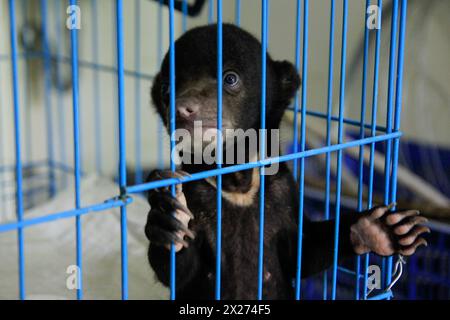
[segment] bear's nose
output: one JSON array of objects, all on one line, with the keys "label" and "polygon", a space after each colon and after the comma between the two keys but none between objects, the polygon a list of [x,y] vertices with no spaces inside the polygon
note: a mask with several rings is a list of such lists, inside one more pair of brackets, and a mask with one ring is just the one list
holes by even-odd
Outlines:
[{"label": "bear's nose", "polygon": [[176,110],[177,117],[181,118],[182,119],[187,120],[194,121],[199,110],[199,108],[198,104],[190,103],[187,101],[177,101]]}]

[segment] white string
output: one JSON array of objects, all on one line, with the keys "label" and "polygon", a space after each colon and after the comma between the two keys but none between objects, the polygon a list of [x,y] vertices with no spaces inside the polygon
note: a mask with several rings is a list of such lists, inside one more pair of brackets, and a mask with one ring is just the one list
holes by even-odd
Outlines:
[{"label": "white string", "polygon": [[398,258],[395,264],[394,274],[393,278],[391,282],[385,290],[385,292],[387,292],[391,290],[392,288],[398,281],[401,277],[403,272],[403,265],[406,264],[406,263],[403,256],[402,255],[398,255]]},{"label": "white string", "polygon": [[[391,282],[384,291],[384,293],[390,292],[393,287],[400,279],[402,275],[403,271],[403,265],[407,263],[405,261],[403,256],[399,254],[396,263],[395,262],[394,274],[392,278]],[[371,288],[367,293],[366,296],[366,300],[372,292],[375,288]]]}]

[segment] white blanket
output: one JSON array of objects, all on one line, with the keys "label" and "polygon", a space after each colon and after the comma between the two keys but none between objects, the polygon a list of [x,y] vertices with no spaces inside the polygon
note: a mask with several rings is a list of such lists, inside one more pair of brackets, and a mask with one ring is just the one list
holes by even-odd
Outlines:
[{"label": "white blanket", "polygon": [[[70,275],[66,273],[69,266],[76,264],[75,231],[75,218],[69,218],[24,228],[24,245],[26,273],[25,282],[27,299],[74,299],[77,293],[67,288],[66,281]],[[121,299],[120,216],[120,208],[115,208],[104,211],[91,213],[82,216],[82,254],[83,294],[85,299]],[[145,199],[135,195],[131,204],[127,206],[128,221],[129,299],[168,299],[168,290],[158,282],[147,261],[148,242],[144,235],[144,227],[149,207]],[[18,295],[18,284],[17,231],[0,233],[0,299],[16,299]],[[109,180],[95,176],[90,176],[81,181],[81,200],[83,206],[100,203],[117,195],[119,186]],[[25,212],[25,218],[31,218],[72,209],[74,205],[73,186],[44,204]]]}]

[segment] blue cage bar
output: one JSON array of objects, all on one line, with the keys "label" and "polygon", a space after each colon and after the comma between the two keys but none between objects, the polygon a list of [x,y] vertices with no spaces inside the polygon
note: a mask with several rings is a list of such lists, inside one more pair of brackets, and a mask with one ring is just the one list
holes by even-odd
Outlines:
[{"label": "blue cage bar", "polygon": [[[370,147],[367,195],[367,209],[373,205],[374,163],[375,143],[386,144],[384,183],[384,203],[388,204],[396,200],[400,129],[407,7],[407,0],[393,0],[393,4],[390,38],[387,111],[385,127],[376,123],[379,99],[381,28],[376,28],[374,50],[370,51],[368,26],[364,25],[364,44],[360,119],[345,118],[348,14],[351,2],[330,0],[329,41],[326,108],[326,113],[315,111],[308,104],[308,80],[309,0],[297,0],[295,31],[295,66],[301,74],[302,86],[288,112],[293,112],[293,151],[278,157],[265,158],[265,136],[261,137],[261,157],[253,162],[223,167],[219,160],[216,169],[195,173],[186,177],[144,183],[141,142],[142,138],[141,83],[153,80],[153,75],[141,71],[142,48],[140,42],[142,35],[140,13],[143,0],[134,1],[135,29],[134,70],[125,69],[124,0],[113,0],[115,11],[115,39],[116,67],[101,63],[99,45],[100,27],[94,16],[100,14],[98,0],[91,0],[93,35],[91,46],[92,62],[79,57],[79,29],[70,29],[70,54],[66,56],[62,47],[61,11],[64,6],[77,6],[77,0],[61,1],[40,0],[43,37],[42,52],[19,52],[16,13],[19,1],[9,0],[10,54],[0,54],[0,65],[10,63],[12,70],[12,105],[1,108],[12,108],[14,116],[15,165],[0,165],[0,182],[3,187],[3,173],[14,172],[16,221],[0,223],[0,232],[17,232],[19,299],[27,299],[23,229],[62,219],[74,219],[76,234],[76,264],[79,270],[77,298],[83,299],[82,216],[112,208],[120,208],[121,298],[128,299],[129,292],[127,238],[127,207],[138,194],[155,188],[171,187],[174,195],[176,184],[217,176],[217,241],[215,299],[221,300],[221,266],[222,226],[222,175],[258,167],[260,175],[259,211],[259,238],[257,299],[263,299],[264,237],[264,166],[280,162],[292,162],[293,174],[299,185],[298,240],[295,285],[295,299],[303,299],[301,271],[303,217],[305,204],[305,159],[321,155],[325,156],[325,186],[324,219],[335,217],[334,264],[321,278],[323,299],[338,299],[339,272],[348,273],[354,278],[354,299],[391,299],[391,290],[368,297],[367,282],[367,269],[369,265],[369,254],[356,258],[353,271],[337,265],[343,155],[346,149],[359,147],[357,211],[363,211],[364,175],[364,146]],[[102,173],[103,167],[99,76],[104,73],[117,75],[116,142],[118,155],[117,178],[118,188],[117,197],[89,206],[82,206],[80,187],[83,170],[82,140],[80,110],[79,72],[81,68],[91,70],[95,85],[94,95],[90,100],[96,125],[94,132],[94,154],[96,172]],[[24,110],[21,100],[18,62],[41,59],[45,69],[44,77],[47,157],[46,161],[29,161],[30,150],[29,119],[26,124],[25,139],[22,138],[21,114]],[[46,167],[47,191],[49,198],[67,183],[69,173],[74,177],[75,202],[72,210],[57,212],[36,218],[24,218],[25,200],[33,198],[30,190],[24,190],[23,171],[31,167]],[[67,164],[66,139],[62,125],[66,117],[61,92],[57,93],[57,115],[53,115],[51,68],[53,62],[71,67],[73,127],[73,168]],[[207,22],[218,24],[217,33],[217,130],[222,130],[223,12],[223,0],[208,0],[207,5]],[[127,184],[127,147],[126,132],[127,102],[125,98],[125,81],[127,77],[134,79],[136,144],[134,150],[136,161],[134,183]],[[168,0],[168,25],[170,77],[170,150],[175,149],[175,70],[175,23],[176,19],[175,0]],[[261,129],[266,127],[266,64],[268,45],[270,7],[276,5],[275,1],[261,0],[261,38],[262,80]],[[338,115],[332,115],[333,95],[333,72],[337,3],[342,3],[342,31],[340,61]],[[309,117],[322,119],[326,126],[326,138],[322,147],[309,149],[306,144],[306,124]],[[164,53],[163,39],[166,28],[163,24],[164,4],[159,0],[157,26],[157,46],[154,52],[160,65]],[[176,299],[176,252],[172,244],[170,258],[170,299]],[[48,41],[49,15],[54,15],[58,45],[53,54]],[[390,283],[392,275],[392,257],[383,262],[384,288]],[[372,101],[368,103],[369,56],[374,54]],[[357,139],[344,141],[344,125],[360,128]],[[188,29],[188,0],[182,0],[181,31]],[[243,3],[239,0],[234,0],[234,22],[238,25],[242,24],[241,13]],[[157,142],[158,166],[163,168],[163,138]],[[332,153],[337,155],[337,172],[335,182],[331,176]],[[336,184],[334,216],[330,205],[332,182]],[[338,143],[332,144],[332,122],[338,125]],[[368,18],[368,7],[376,1],[365,0],[364,18]],[[371,123],[366,123],[367,104],[371,105]],[[152,128],[160,137],[164,134],[160,120],[157,128]],[[63,85],[61,76],[57,73],[58,88]],[[21,13],[25,15],[26,1],[22,1]],[[61,145],[58,155],[53,147],[57,143]],[[176,170],[175,164],[170,158],[170,170]],[[6,199],[4,188],[0,188],[2,199]],[[380,11],[384,1],[376,0]],[[218,159],[221,159],[222,149],[219,143]],[[26,160],[22,153],[23,144],[26,150]],[[63,172],[61,180],[57,178]]]}]

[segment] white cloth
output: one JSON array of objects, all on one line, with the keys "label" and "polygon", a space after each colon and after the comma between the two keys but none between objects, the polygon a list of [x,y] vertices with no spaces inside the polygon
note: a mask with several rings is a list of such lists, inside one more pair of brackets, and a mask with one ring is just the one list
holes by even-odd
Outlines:
[{"label": "white cloth", "polygon": [[[75,226],[75,218],[68,218],[24,228],[25,276],[26,295],[27,299],[72,299],[76,297],[76,291],[67,289],[66,282],[70,275],[66,272],[69,265],[76,265]],[[120,208],[114,208],[105,211],[88,213],[82,216],[82,254],[83,294],[85,299],[121,299],[120,215]],[[135,195],[131,204],[127,206],[128,238],[129,299],[168,299],[168,290],[157,281],[154,274],[147,261],[148,242],[144,234],[144,227],[149,207],[145,199]],[[17,231],[0,233],[0,299],[18,299],[18,268]],[[81,200],[83,206],[100,203],[117,195],[119,187],[110,180],[96,176],[91,176],[81,180]],[[46,203],[24,213],[25,219],[72,209],[74,206],[72,186]]]}]

